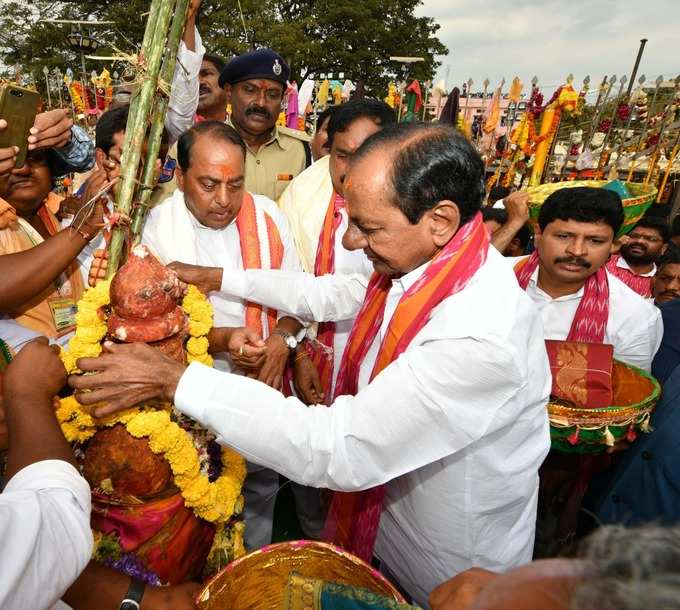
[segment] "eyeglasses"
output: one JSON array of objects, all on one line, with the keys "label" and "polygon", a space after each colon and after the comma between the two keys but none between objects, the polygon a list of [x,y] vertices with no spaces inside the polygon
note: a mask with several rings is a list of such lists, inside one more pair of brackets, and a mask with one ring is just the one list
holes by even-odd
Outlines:
[{"label": "eyeglasses", "polygon": [[651,236],[635,233],[631,233],[627,236],[632,240],[636,240],[643,241],[650,243],[656,243],[664,241],[660,237]]}]

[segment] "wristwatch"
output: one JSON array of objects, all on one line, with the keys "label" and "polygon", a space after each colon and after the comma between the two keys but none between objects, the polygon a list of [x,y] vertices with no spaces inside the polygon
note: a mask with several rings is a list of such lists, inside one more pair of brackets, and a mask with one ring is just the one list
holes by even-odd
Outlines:
[{"label": "wristwatch", "polygon": [[298,341],[295,336],[283,330],[279,329],[275,329],[272,333],[281,336],[289,349],[293,350],[298,346]]},{"label": "wristwatch", "polygon": [[119,610],[139,610],[144,593],[146,584],[143,582],[134,578],[131,578],[131,582],[126,594],[119,607]]}]

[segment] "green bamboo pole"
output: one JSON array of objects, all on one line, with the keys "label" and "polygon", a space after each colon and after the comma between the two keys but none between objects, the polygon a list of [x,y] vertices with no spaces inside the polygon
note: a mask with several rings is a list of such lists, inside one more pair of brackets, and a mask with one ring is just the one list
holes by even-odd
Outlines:
[{"label": "green bamboo pole", "polygon": [[[148,211],[148,205],[154,186],[154,177],[169,101],[169,96],[159,91],[156,99],[153,113],[150,133],[147,146],[147,156],[144,163],[140,190],[136,207],[133,214],[132,231],[133,239],[140,236]],[[169,84],[173,78],[180,41],[185,26],[189,4],[189,0],[178,0],[168,38],[167,50],[159,78]]]},{"label": "green bamboo pole", "polygon": [[[152,26],[154,32],[145,31],[144,41],[148,44],[142,47],[142,55],[146,70],[144,81],[141,85],[138,97],[133,102],[127,124],[121,163],[121,178],[115,208],[119,214],[129,215],[135,190],[135,185],[150,112],[156,92],[161,63],[165,48],[166,35],[175,3],[174,0],[153,0],[150,15],[157,14],[155,22],[147,23],[147,31]],[[109,261],[107,271],[107,277],[113,276],[119,267],[125,239],[125,231],[117,225],[113,231],[109,249]]]}]

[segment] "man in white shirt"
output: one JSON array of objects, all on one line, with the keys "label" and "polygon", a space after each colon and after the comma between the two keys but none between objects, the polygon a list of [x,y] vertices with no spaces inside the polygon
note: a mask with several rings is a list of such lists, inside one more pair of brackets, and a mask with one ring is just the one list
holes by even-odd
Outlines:
[{"label": "man in white shirt", "polygon": [[[659,347],[663,333],[663,326],[659,311],[604,268],[613,247],[614,238],[623,222],[623,209],[618,195],[606,189],[578,187],[559,190],[548,197],[541,208],[535,237],[536,253],[529,258],[513,259],[521,283],[540,311],[546,339],[563,340],[574,340],[574,327],[581,320],[593,332],[599,324],[601,332],[586,339],[591,342],[603,342],[613,345],[615,358],[650,372],[653,357]],[[591,287],[601,283],[601,288],[593,303],[587,298]],[[583,308],[589,301],[592,305],[590,313]]]},{"label": "man in white shirt", "polygon": [[[304,271],[315,275],[360,273],[368,277],[372,272],[372,265],[361,250],[347,250],[342,243],[342,238],[348,227],[348,217],[343,196],[343,184],[351,157],[369,136],[396,121],[394,111],[384,102],[366,98],[351,101],[338,107],[329,121],[328,136],[331,149],[330,154],[320,159],[294,179],[279,200],[279,206],[286,215]],[[304,345],[298,348],[295,363],[295,382],[299,395],[307,404],[329,403],[342,355],[354,320],[350,319],[337,322],[331,327],[321,325],[316,337],[323,347],[312,341],[311,348],[315,360],[314,364],[303,355],[307,353]],[[322,381],[318,379],[318,368],[324,373]]]},{"label": "man in white shirt", "polygon": [[0,498],[0,574],[0,608],[46,610],[56,604],[64,592],[78,576],[90,559],[93,543],[90,527],[90,488],[77,469],[73,453],[63,436],[54,413],[53,398],[66,382],[66,373],[59,359],[57,349],[49,346],[46,338],[40,338],[26,345],[8,367],[4,375],[4,406],[10,442],[6,474],[8,482]]},{"label": "man in white shirt", "polygon": [[[286,399],[260,383],[193,364],[186,370],[143,345],[109,345],[101,358],[79,360],[79,368],[100,373],[70,379],[84,403],[107,402],[96,414],[122,409],[129,399],[123,390],[131,369],[149,392],[174,399],[175,405],[217,432],[219,441],[301,483],[372,497],[383,491],[382,504],[371,503],[376,512],[348,521],[358,536],[347,541],[349,549],[362,542],[361,555],[372,550],[418,604],[426,606],[428,593],[441,581],[473,565],[502,570],[532,559],[539,467],[550,447],[546,406],[550,389],[550,375],[539,317],[498,252],[491,248],[479,212],[483,191],[483,163],[469,143],[449,126],[412,124],[388,127],[367,140],[353,158],[345,187],[350,223],[344,238],[345,248],[363,249],[376,271],[369,282],[360,274],[323,276],[250,270],[222,274],[222,290],[319,321],[357,318],[340,374],[343,389],[328,408],[307,408],[295,398]],[[504,294],[504,308],[497,308],[497,294]]]},{"label": "man in white shirt", "polygon": [[[274,202],[263,196],[246,193],[244,183],[245,145],[234,128],[221,122],[203,122],[183,134],[178,143],[178,190],[168,199],[151,210],[141,239],[165,264],[170,263],[188,281],[193,281],[193,266],[218,268],[222,270],[241,270],[254,267],[297,271],[300,267],[284,215]],[[291,351],[297,344],[296,336],[302,327],[298,320],[282,315],[277,319],[271,310],[255,308],[244,300],[220,293],[219,281],[214,285],[201,281],[198,286],[208,295],[214,311],[215,327],[210,335],[211,349],[216,358],[215,367],[223,371],[245,373],[279,390],[282,386],[284,371]],[[249,463],[249,474],[244,487],[245,517],[249,524],[246,534],[246,544],[253,550],[271,542],[274,505],[279,485],[278,473]],[[249,357],[240,353],[238,338],[247,335],[253,341],[260,341]]]}]

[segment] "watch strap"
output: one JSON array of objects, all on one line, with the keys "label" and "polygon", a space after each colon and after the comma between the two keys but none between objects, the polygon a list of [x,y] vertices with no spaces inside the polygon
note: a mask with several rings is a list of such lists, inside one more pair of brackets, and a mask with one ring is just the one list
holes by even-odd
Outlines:
[{"label": "watch strap", "polygon": [[142,599],[145,591],[146,583],[135,578],[131,578],[131,582],[123,600],[122,600],[118,610],[139,610],[140,608]]}]

